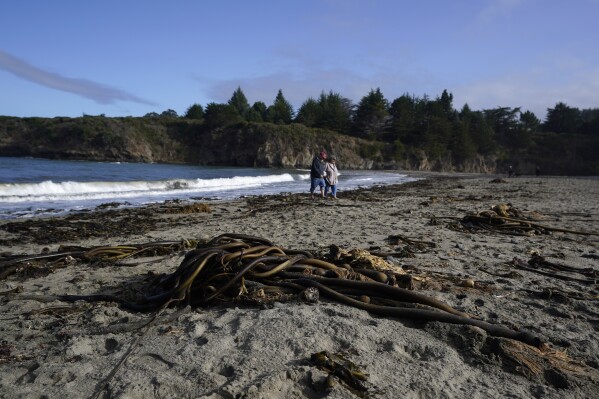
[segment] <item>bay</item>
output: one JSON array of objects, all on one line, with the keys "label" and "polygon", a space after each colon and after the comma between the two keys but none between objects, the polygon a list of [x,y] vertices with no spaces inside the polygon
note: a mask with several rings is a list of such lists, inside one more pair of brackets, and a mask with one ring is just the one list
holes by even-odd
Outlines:
[{"label": "bay", "polygon": [[[188,165],[78,161],[0,157],[0,220],[49,215],[58,215],[76,211],[89,210],[106,203],[117,203],[121,206],[137,206],[170,200],[229,200],[244,196],[309,192],[309,169],[281,169],[226,167],[212,167]],[[402,183],[417,180],[403,173],[366,170],[341,170],[338,187],[340,198],[343,191],[367,186]]]}]

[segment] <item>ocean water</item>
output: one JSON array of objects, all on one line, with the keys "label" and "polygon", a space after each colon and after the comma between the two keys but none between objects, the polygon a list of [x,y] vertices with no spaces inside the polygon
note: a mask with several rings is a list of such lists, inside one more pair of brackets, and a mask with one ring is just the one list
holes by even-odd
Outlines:
[{"label": "ocean water", "polygon": [[[222,167],[211,167],[186,165],[49,160],[44,159],[0,157],[0,219],[11,219],[45,215],[55,215],[91,209],[101,204],[117,202],[124,206],[137,206],[169,200],[194,200],[203,199],[224,200],[254,195],[309,192],[309,170],[297,169],[290,170],[280,169]],[[343,196],[343,190],[379,185],[401,183],[417,180],[404,174],[380,171],[346,171],[341,168],[338,186],[339,196]]]}]

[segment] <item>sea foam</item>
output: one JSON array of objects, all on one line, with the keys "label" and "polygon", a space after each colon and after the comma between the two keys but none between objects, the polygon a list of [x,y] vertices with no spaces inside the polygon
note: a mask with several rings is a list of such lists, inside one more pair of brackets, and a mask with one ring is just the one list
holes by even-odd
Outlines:
[{"label": "sea foam", "polygon": [[285,172],[284,174],[260,176],[237,176],[226,178],[200,179],[178,179],[155,181],[117,181],[79,182],[69,181],[61,182],[45,181],[37,183],[22,183],[0,184],[0,202],[8,202],[12,203],[19,202],[42,201],[93,199],[147,197],[156,196],[163,196],[170,193],[175,194],[200,194],[206,192],[236,190],[244,188],[260,187],[264,185],[297,181],[307,179],[309,175],[294,175]]}]

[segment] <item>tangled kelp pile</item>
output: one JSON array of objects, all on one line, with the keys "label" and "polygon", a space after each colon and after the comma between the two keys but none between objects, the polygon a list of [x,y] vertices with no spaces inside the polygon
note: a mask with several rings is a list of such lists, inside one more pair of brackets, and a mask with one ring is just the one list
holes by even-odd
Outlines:
[{"label": "tangled kelp pile", "polygon": [[541,234],[550,234],[554,232],[559,232],[590,236],[599,235],[599,233],[573,230],[548,226],[540,223],[541,215],[535,212],[524,212],[515,208],[510,204],[497,204],[490,209],[466,215],[456,223],[449,224],[449,227],[454,230],[471,232],[482,231],[493,232],[502,234],[526,236]]},{"label": "tangled kelp pile", "polygon": [[[115,302],[132,311],[157,311],[173,304],[197,306],[207,306],[220,302],[245,302],[262,305],[278,300],[301,297],[307,300],[321,296],[383,316],[477,326],[492,335],[514,339],[538,347],[543,345],[542,340],[534,334],[491,323],[471,317],[434,298],[399,286],[405,274],[382,261],[377,262],[362,251],[355,252],[335,251],[327,257],[318,258],[309,252],[284,249],[263,238],[237,234],[223,234],[203,243],[199,243],[195,249],[188,251],[180,265],[173,273],[155,276],[145,282],[135,293],[80,295],[61,295],[56,298],[63,301],[108,301]],[[77,256],[87,259],[93,258],[120,260],[142,251],[156,250],[158,244],[137,247],[133,246],[102,247],[89,250],[47,255],[56,257]],[[2,264],[3,271],[20,264],[25,259],[13,259]],[[174,243],[167,243],[171,249],[176,248]]]},{"label": "tangled kelp pile", "polygon": [[[474,318],[432,297],[404,288],[405,277],[411,274],[385,260],[385,253],[376,253],[361,249],[346,250],[332,245],[328,254],[315,255],[310,252],[286,249],[275,245],[268,239],[240,234],[224,234],[205,241],[190,240],[132,245],[107,246],[91,248],[65,247],[58,252],[0,260],[0,271],[6,272],[9,266],[16,273],[60,264],[64,268],[73,264],[73,259],[97,265],[128,265],[138,257],[168,256],[186,251],[184,258],[175,271],[169,274],[147,274],[121,290],[110,294],[45,296],[44,301],[55,300],[70,302],[113,302],[134,312],[155,312],[152,321],[168,307],[174,305],[204,307],[225,303],[237,304],[242,303],[269,307],[275,301],[297,300],[313,303],[324,297],[382,316],[476,326],[484,330],[491,336],[509,338],[512,342],[532,348],[522,360],[516,352],[503,351],[507,366],[526,367],[531,370],[530,378],[536,377],[537,368],[545,369],[544,364],[555,357],[540,337],[528,332]],[[357,392],[364,390],[358,369],[357,376],[349,363],[338,360],[332,363],[322,356],[311,360],[316,365],[337,378],[348,377],[344,383]],[[405,242],[409,245],[432,247],[433,243],[392,235],[388,240]],[[35,295],[27,295],[17,289],[0,294],[10,298],[34,299]],[[116,369],[97,388],[102,390]],[[490,353],[498,352],[495,348],[489,347]],[[504,341],[495,339],[488,342],[500,343]],[[125,331],[135,331],[140,326]]]}]

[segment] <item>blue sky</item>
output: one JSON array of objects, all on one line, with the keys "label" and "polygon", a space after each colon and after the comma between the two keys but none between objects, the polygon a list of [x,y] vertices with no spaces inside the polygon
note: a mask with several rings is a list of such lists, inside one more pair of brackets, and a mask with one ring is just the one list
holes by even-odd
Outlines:
[{"label": "blue sky", "polygon": [[93,115],[136,116],[172,109],[182,115],[193,103],[226,102],[239,85],[250,102],[261,101],[271,105],[279,88],[296,109],[307,99],[332,90],[356,102],[377,86],[390,101],[406,93],[420,97],[438,97],[445,88],[454,95],[454,107],[459,109],[466,103],[475,110],[499,107],[521,107],[544,119],[547,110],[560,101],[577,108],[599,108],[599,0],[370,0],[285,0],[143,1],[19,0],[0,3],[0,115],[49,117]]}]

